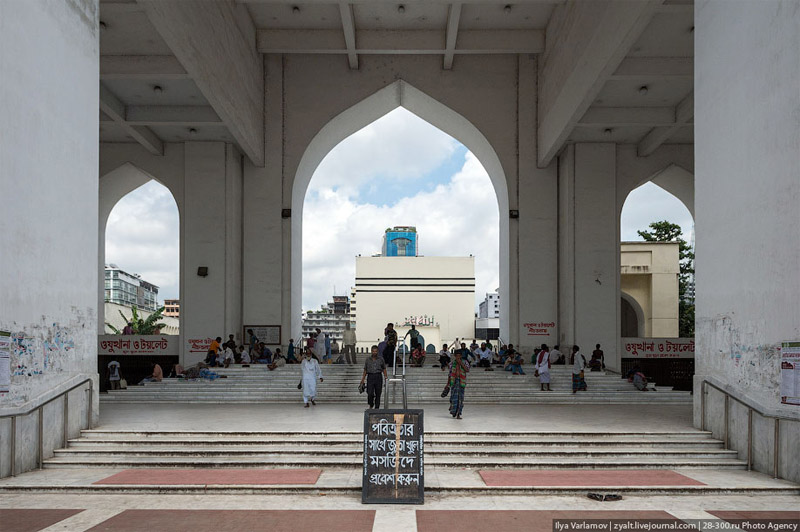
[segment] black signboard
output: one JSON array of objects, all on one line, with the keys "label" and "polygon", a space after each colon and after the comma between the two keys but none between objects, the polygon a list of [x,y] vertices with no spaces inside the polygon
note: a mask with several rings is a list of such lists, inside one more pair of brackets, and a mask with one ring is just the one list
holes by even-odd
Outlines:
[{"label": "black signboard", "polygon": [[381,503],[424,504],[424,453],[423,410],[401,409],[391,410],[366,410],[364,418],[364,444],[362,480],[362,503]]}]

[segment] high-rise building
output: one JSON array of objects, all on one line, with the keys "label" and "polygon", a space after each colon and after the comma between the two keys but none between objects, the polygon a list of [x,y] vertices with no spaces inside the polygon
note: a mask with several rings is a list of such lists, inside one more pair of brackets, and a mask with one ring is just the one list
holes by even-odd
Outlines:
[{"label": "high-rise building", "polygon": [[105,269],[105,301],[129,307],[135,306],[139,309],[150,311],[155,311],[158,307],[157,297],[158,293],[158,286],[143,280],[140,275],[127,273],[114,264],[106,264]]},{"label": "high-rise building", "polygon": [[333,296],[333,300],[322,306],[319,311],[307,311],[304,316],[302,330],[303,338],[308,338],[317,327],[323,332],[329,335],[332,341],[334,339],[341,345],[344,331],[347,323],[351,323],[351,308],[348,296]]},{"label": "high-rise building", "polygon": [[384,235],[383,242],[382,255],[386,257],[412,256],[417,256],[418,251],[416,227],[410,226],[396,226],[391,228],[387,228]]}]

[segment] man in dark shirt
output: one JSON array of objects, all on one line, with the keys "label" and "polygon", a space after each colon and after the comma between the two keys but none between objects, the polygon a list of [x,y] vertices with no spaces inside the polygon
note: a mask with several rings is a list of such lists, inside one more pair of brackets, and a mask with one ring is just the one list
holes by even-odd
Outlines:
[{"label": "man in dark shirt", "polygon": [[[383,358],[379,357],[378,347],[374,344],[371,349],[371,357],[366,360],[362,377],[360,384],[363,385],[366,379],[367,383],[368,403],[370,409],[380,407],[380,401],[383,379],[388,378],[386,364]],[[383,378],[380,377],[383,372]]]}]

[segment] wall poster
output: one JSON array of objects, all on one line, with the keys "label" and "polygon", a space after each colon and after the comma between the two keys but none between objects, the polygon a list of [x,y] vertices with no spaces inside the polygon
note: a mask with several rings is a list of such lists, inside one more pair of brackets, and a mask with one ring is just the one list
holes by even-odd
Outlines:
[{"label": "wall poster", "polygon": [[780,388],[781,404],[800,405],[800,341],[782,342],[780,352]]},{"label": "wall poster", "polygon": [[0,331],[0,393],[7,393],[10,391],[11,375],[10,350],[11,344],[11,333],[7,331]]}]

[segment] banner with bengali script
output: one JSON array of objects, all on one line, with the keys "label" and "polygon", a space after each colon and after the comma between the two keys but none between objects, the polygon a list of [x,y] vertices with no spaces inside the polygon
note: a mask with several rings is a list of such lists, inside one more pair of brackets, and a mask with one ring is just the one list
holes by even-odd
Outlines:
[{"label": "banner with bengali script", "polygon": [[179,336],[165,335],[98,335],[98,355],[104,355],[127,356],[178,356],[178,348]]},{"label": "banner with bengali script", "polygon": [[622,338],[622,358],[659,359],[675,359],[680,358],[687,359],[693,359],[695,354],[695,343],[693,338]]}]

